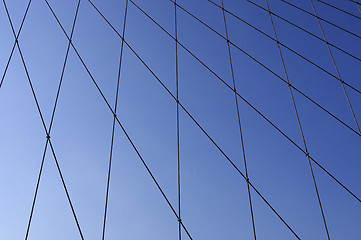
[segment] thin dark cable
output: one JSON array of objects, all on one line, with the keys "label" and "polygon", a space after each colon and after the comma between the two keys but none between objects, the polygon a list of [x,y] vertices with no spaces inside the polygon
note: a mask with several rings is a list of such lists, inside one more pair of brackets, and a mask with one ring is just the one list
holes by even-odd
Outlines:
[{"label": "thin dark cable", "polygon": [[337,28],[354,36],[360,39],[361,39],[361,36],[358,35],[348,30],[343,28],[343,27],[338,26],[338,25],[331,22],[325,19],[318,16],[316,16],[312,13],[293,4],[287,1],[283,0],[280,0],[283,2],[299,10],[312,16],[318,18],[316,19],[321,20]]},{"label": "thin dark cable", "polygon": [[[307,153],[299,146],[289,137],[273,123],[266,117],[256,108],[237,92],[236,93],[238,97],[239,97],[248,105],[254,110],[264,119],[270,124],[289,141],[301,151],[305,154]],[[168,89],[160,79],[156,77],[154,73],[143,60],[139,56],[129,44],[124,40],[125,43],[128,47],[136,56],[142,63],[146,67],[169,94],[176,100],[172,93]],[[348,192],[357,200],[361,203],[361,200],[329,172],[314,159],[310,155],[310,159],[326,173]],[[191,52],[184,47],[180,42],[177,43],[181,46],[209,71],[231,90],[234,91],[230,85],[229,85],[220,77]],[[93,5],[98,12],[101,16],[119,37],[121,38],[121,35],[119,33],[112,25],[97,8]],[[148,15],[143,11],[148,17],[168,34],[170,34],[165,30],[156,22]],[[193,120],[193,118],[184,107],[180,103],[180,105]],[[129,0],[132,4],[136,6],[132,0]],[[74,50],[76,51],[76,49],[72,43],[72,45]],[[64,34],[66,32],[63,30]],[[87,1],[91,2],[90,0]]]},{"label": "thin dark cable", "polygon": [[[130,46],[124,39],[125,44],[129,47],[129,48],[137,57],[144,65],[157,80],[173,98],[176,102],[176,98],[174,96],[164,84],[154,73],[149,67],[139,56]],[[184,108],[182,104],[178,103],[187,114],[190,117],[212,142],[225,156],[232,165],[237,169],[235,165],[233,163],[224,153],[208,134],[205,131],[186,109]],[[239,96],[250,106],[259,114],[266,120],[282,134],[298,148],[303,152],[305,153],[303,149],[301,148],[293,141],[279,129],[263,115],[255,108],[241,96],[237,94]],[[341,186],[351,194],[359,201],[361,200],[356,197],[356,196],[341,183],[325,169],[316,161],[310,156],[311,160],[314,162],[324,171],[331,177]],[[121,36],[116,30],[104,16],[95,6],[96,5],[92,4],[93,6],[101,16],[108,24],[114,31],[120,38]],[[294,233],[292,229],[286,224],[282,218],[280,218],[293,233]],[[244,177],[245,177],[241,172],[239,173]],[[134,6],[134,2],[130,0],[133,4]],[[93,3],[89,0],[87,0],[91,3]],[[277,216],[279,216],[276,211]],[[210,70],[208,67],[206,68]],[[179,42],[178,43],[181,45]]]},{"label": "thin dark cable", "polygon": [[[181,224],[182,228],[183,228],[190,239],[192,240],[192,237],[183,223],[179,218],[179,217],[176,211],[170,202],[154,176],[146,163],[131,139],[125,129],[116,115],[113,110],[108,101],[105,97],[99,86],[90,72],[84,61],[75,47],[73,43],[71,43],[72,47],[92,81],[109,109],[115,118],[118,124],[121,128],[123,132],[126,136],[129,142],[130,143],[137,154],[143,165],[152,179],[155,184],[162,195],[167,204],[170,208],[175,216]],[[46,3],[48,7],[55,19],[59,26],[62,30],[66,38],[69,39],[69,37],[49,3],[48,0],[45,0]],[[101,13],[95,6],[92,2],[88,0],[91,5],[96,9],[99,14],[104,17]],[[134,54],[134,49],[130,48],[128,44],[124,38],[122,38],[124,42],[133,52]],[[118,36],[120,36],[121,38],[121,36],[118,32]],[[138,54],[137,56],[136,54],[137,58],[139,58]]]},{"label": "thin dark cable", "polygon": [[[288,85],[287,81],[280,76],[269,68],[239,47],[233,43],[234,42],[228,40],[231,45],[243,53],[272,74]],[[334,115],[332,114],[327,110],[319,104],[317,103],[305,94],[299,90],[291,84],[290,86],[313,103],[331,116],[333,117],[351,130],[358,135],[361,136],[361,134],[360,133],[356,131]],[[228,41],[225,37],[198,18],[177,4],[177,6],[195,19],[222,38],[226,41]],[[189,50],[178,41],[178,44],[194,57],[198,61],[207,68],[219,79],[225,84],[228,85],[215,73],[210,69],[200,60]],[[162,27],[132,1],[131,1],[133,4],[149,18],[159,27],[169,36],[174,39],[174,37]],[[351,87],[351,88],[356,90],[357,92],[361,94],[361,92],[343,81],[339,79],[341,81],[346,85]],[[338,79],[336,76],[332,75],[333,76],[337,79]],[[280,45],[284,46],[281,42]],[[174,3],[172,0],[168,0],[170,1]],[[232,90],[232,88],[228,86],[231,90]]]},{"label": "thin dark cable", "polygon": [[[314,173],[307,146],[303,130],[300,119],[299,114],[294,97],[294,95],[291,87],[289,86],[288,86],[294,110],[296,115],[297,121],[301,135],[306,155],[312,178],[313,183],[317,198],[319,207],[320,209],[325,228],[328,238],[329,240],[329,234],[323,209],[320,197],[316,180]],[[288,74],[285,63],[280,45],[277,41],[277,46],[280,56],[285,75],[286,78],[288,83],[290,82]],[[278,40],[278,38],[275,25],[271,14],[270,13],[270,9],[268,0],[264,0],[266,1],[267,8],[269,12],[269,15],[272,26],[273,31],[276,39]]]},{"label": "thin dark cable", "polygon": [[[166,201],[168,205],[171,209],[173,213],[181,224],[186,233],[190,239],[192,239],[189,233],[173,207],[160,186],[153,175],[137,149],[121,123],[117,117],[116,118],[118,123],[124,133],[146,169]],[[196,124],[209,139],[226,158],[241,176],[247,181],[250,181],[245,176],[222,150],[206,132],[179,101],[179,105],[185,112]],[[79,59],[87,72],[104,101],[108,107],[109,110],[114,114],[113,110],[93,77],[86,65],[72,42],[72,46]],[[131,47],[125,39],[124,42],[128,47],[142,63],[156,79],[163,87],[176,102],[176,98],[164,84],[155,74],[149,67],[139,56]],[[270,204],[252,184],[250,185],[270,208],[278,217],[293,234],[299,239],[300,239],[296,233],[293,230]],[[121,36],[116,30],[104,16],[96,7],[90,0],[88,1],[100,15],[117,34],[120,38]],[[45,1],[62,30],[65,36],[68,38],[68,36],[65,31],[60,22],[53,11],[47,0]]]},{"label": "thin dark cable", "polygon": [[[336,71],[339,78],[340,79],[341,79],[341,75],[338,68],[332,52],[327,42],[327,39],[324,31],[317,13],[312,0],[310,0],[314,14],[314,15],[317,20],[318,25],[321,31],[323,37],[326,42],[326,45],[331,58],[331,59]],[[360,134],[361,134],[361,130],[360,128],[355,114],[350,100],[347,92],[343,83],[343,81],[341,81],[341,85],[343,90],[348,104],[352,115],[354,119],[355,123]]]},{"label": "thin dark cable", "polygon": [[[328,114],[348,128],[356,134],[360,136],[361,136],[361,134],[356,131],[348,125],[331,113],[319,104],[313,100],[305,94],[281,77],[266,66],[253,57],[242,49],[237,46],[230,41],[228,42],[249,57],[268,71],[274,75],[286,84],[290,84],[291,87],[296,91],[320,108]],[[196,56],[181,43],[178,40],[178,45],[182,47],[184,49],[190,54],[199,62],[221,81],[230,89],[233,91],[232,87],[231,87],[213,71],[209,68]],[[210,27],[202,21],[177,4],[177,6],[194,18],[208,28],[227,41],[227,39],[222,35]],[[170,37],[174,40],[175,40],[173,36],[155,21],[137,5],[132,1],[131,0],[132,3],[161,29]],[[355,89],[355,90],[361,94],[359,90]],[[344,82],[345,86],[346,85],[348,84]]]},{"label": "thin dark cable", "polygon": [[[185,108],[180,102],[179,105],[185,112],[196,124],[209,139],[226,158],[242,177],[247,181],[250,181],[243,174],[228,157],[207,133],[192,116]],[[144,161],[141,157],[135,146],[128,135],[117,117],[115,118],[120,126],[140,158],[143,164],[147,169],[153,180],[156,184],[161,193],[176,217],[179,219],[177,214],[172,206],[161,189],[157,182]],[[129,44],[124,39],[124,42],[128,47],[142,63],[176,102],[176,98],[164,84],[154,73],[144,61],[139,56]],[[109,104],[86,65],[73,44],[72,45],[73,49],[82,63],[102,97],[111,112],[113,111]],[[290,141],[301,151],[303,152],[305,151],[301,148],[293,141],[279,129],[255,108],[241,96],[238,93],[237,95],[250,106],[261,116],[275,128]],[[264,201],[287,227],[291,231],[299,240],[299,238],[292,229],[283,219],[272,207],[252,184],[250,184],[251,186]],[[312,161],[316,163],[319,167],[337,182],[341,186],[351,194],[359,201],[361,202],[361,200],[356,196],[341,183],[325,169],[316,161],[310,157]],[[122,37],[118,32],[90,0],[88,0],[94,8],[120,38]],[[66,37],[68,37],[59,20],[54,13],[51,8],[47,1],[45,0]],[[189,237],[189,234],[185,228],[182,222],[181,223],[183,228],[186,232]]]},{"label": "thin dark cable", "polygon": [[[348,95],[344,86],[342,82],[341,83],[342,87],[346,97],[348,103],[352,114],[358,129],[361,134],[360,128],[359,126],[355,115],[350,101]],[[318,25],[322,33],[324,39],[327,41],[323,28],[321,24],[315,8],[312,0],[310,0],[310,2],[312,6],[313,11],[317,20]],[[328,44],[326,43],[329,53],[336,71],[340,79],[341,79],[341,77],[337,66],[331,50]],[[323,219],[327,235],[328,239],[330,239],[329,233],[327,227],[326,221],[324,215],[323,211],[322,213]]]},{"label": "thin dark cable", "polygon": [[359,3],[356,3],[356,5],[360,13],[361,13],[361,9]]},{"label": "thin dark cable", "polygon": [[106,192],[105,202],[104,213],[103,221],[102,234],[102,240],[104,240],[105,237],[106,221],[108,204],[109,192],[110,181],[113,151],[115,128],[117,109],[119,94],[119,86],[121,73],[122,63],[124,41],[126,25],[127,14],[128,6],[128,0],[126,0],[124,14],[122,35],[123,39],[121,39],[120,55],[119,62],[116,90],[115,97],[114,111],[112,127],[112,131],[110,149],[110,153],[108,167],[107,181]]},{"label": "thin dark cable", "polygon": [[[313,100],[305,94],[281,77],[266,66],[253,57],[242,49],[240,48],[232,42],[228,40],[231,45],[232,45],[245,54],[249,57],[268,71],[274,75],[286,84],[290,84],[291,87],[296,91],[306,98],[325,112],[341,123],[352,131],[356,134],[360,136],[361,136],[361,134],[356,131],[348,125],[331,113],[319,104]],[[178,41],[178,44],[189,53],[198,61],[210,71],[220,80],[228,87],[232,90],[232,88],[221,79],[215,72],[210,69],[198,58],[189,50],[183,45]],[[222,38],[227,41],[227,39],[222,35],[210,27],[202,21],[192,14],[190,13],[179,5],[177,3],[177,6],[194,18]],[[137,5],[132,1],[131,2],[150,19],[169,36],[174,39],[174,37],[167,31],[155,21]],[[344,82],[342,82],[346,85],[350,87],[361,94],[361,92]],[[331,74],[333,76],[337,79],[339,79],[337,77]],[[281,42],[280,45],[284,46]]]},{"label": "thin dark cable", "polygon": [[7,71],[9,65],[13,55],[14,49],[15,51],[16,43],[20,35],[26,17],[32,0],[29,0],[28,4],[27,5],[26,10],[22,19],[21,24],[19,28],[18,33],[16,35],[12,49],[7,62],[0,84],[0,89],[2,85]]},{"label": "thin dark cable", "polygon": [[14,29],[11,18],[6,5],[5,0],[3,0],[3,2],[7,15],[16,43],[21,59],[27,78],[29,84],[32,92],[33,97],[37,107],[38,112],[42,122],[44,130],[46,134],[47,141],[49,142],[55,162],[65,191],[67,196],[68,201],[70,205],[78,230],[82,240],[84,240],[82,232],[74,209],[63,177],[61,171],[60,167],[57,160],[56,155],[51,142],[49,133],[45,124],[45,123],[35,92],[30,77],[21,49],[17,39],[16,38],[15,30]]},{"label": "thin dark cable", "polygon": [[[329,72],[325,69],[307,58],[297,52],[289,47],[280,42],[278,43],[290,51],[303,59],[332,77],[341,81],[338,77]],[[272,37],[266,33],[254,26],[235,14],[230,11],[226,9],[224,9],[227,13],[244,23],[265,36],[270,39],[276,42],[276,40]],[[270,11],[271,14],[297,28],[314,37],[323,42],[325,42],[325,40],[310,32],[306,30],[276,14]],[[328,44],[356,60],[361,62],[360,58],[355,56],[344,50],[331,43]],[[257,4],[249,0],[245,0],[247,1],[261,9],[267,12],[268,12],[268,10]],[[210,0],[207,0],[211,3],[219,8],[221,8],[222,7]],[[361,94],[360,90],[354,88],[354,87],[347,85],[351,88]]]},{"label": "thin dark cable", "polygon": [[361,17],[355,15],[344,10],[337,7],[333,5],[328,3],[321,0],[316,0],[319,2],[330,7],[342,12],[346,14],[361,20]]},{"label": "thin dark cable", "polygon": [[360,13],[361,13],[360,3],[361,5],[361,3],[353,0],[348,0],[356,4],[357,7]]},{"label": "thin dark cable", "polygon": [[[237,92],[236,93],[238,97],[239,97],[248,105],[270,124],[290,142],[302,152],[305,154],[307,153],[289,137],[273,123],[266,117],[256,108]],[[154,73],[142,59],[127,42],[127,41],[123,40],[128,47],[136,56],[142,63],[165,89],[175,100],[177,99],[173,95],[164,84]],[[314,159],[310,155],[310,159],[318,166],[328,175],[334,180],[357,200],[361,203],[361,200],[336,178],[321,165]],[[188,50],[178,41],[179,46],[181,46],[193,57],[200,63],[217,78],[228,88],[233,91],[232,87],[229,85],[211,69],[198,58],[194,54]],[[94,6],[98,12],[107,23],[120,38],[121,38],[120,34],[104,16],[98,9]],[[148,15],[144,11],[140,9],[143,13],[168,34],[173,37]],[[187,110],[180,104],[180,105],[187,114],[189,116],[196,122]],[[132,0],[129,0],[132,4],[136,6]],[[75,50],[74,44],[72,45]],[[208,134],[204,133],[209,137]],[[196,124],[200,127],[201,129],[200,125]]]},{"label": "thin dark cable", "polygon": [[[61,74],[60,80],[58,86],[56,97],[54,105],[50,122],[48,130],[49,132],[49,137],[51,132],[51,131],[56,109],[61,88],[65,70],[66,65],[70,48],[70,43],[73,36],[74,31],[79,9],[80,4],[80,0],[79,0],[77,5],[75,14],[72,26],[70,37],[68,44],[62,69]],[[29,219],[26,233],[25,240],[27,240],[30,228],[32,218],[35,205],[39,186],[40,181],[42,173],[43,165],[47,148],[49,141],[47,138],[45,146],[41,163],[41,166],[39,172],[35,191],[33,199],[31,211]]]},{"label": "thin dark cable", "polygon": [[[225,31],[227,42],[227,48],[228,52],[230,69],[231,73],[233,86],[234,94],[236,109],[237,118],[239,130],[241,147],[242,149],[242,154],[243,162],[245,170],[245,175],[248,180],[249,178],[247,164],[243,137],[241,120],[238,102],[238,98],[236,92],[236,87],[235,78],[234,74],[232,57],[230,44],[229,41],[228,29],[227,24],[224,6],[224,2],[225,1],[221,0],[222,8],[222,12],[224,23]],[[253,209],[252,199],[250,189],[249,181],[245,181],[247,182],[247,189],[249,204],[251,220],[254,240],[255,239],[256,240],[256,230]]]},{"label": "thin dark cable", "polygon": [[179,109],[179,75],[178,70],[179,72],[178,65],[178,34],[177,13],[176,0],[175,0],[174,7],[174,14],[175,46],[175,69],[176,91],[176,127],[177,149],[177,184],[178,206],[178,215],[179,219],[178,224],[178,234],[179,240],[183,239],[182,238],[181,223],[181,182],[180,161],[180,136]]},{"label": "thin dark cable", "polygon": [[[313,37],[323,42],[325,42],[325,40],[312,33],[305,29],[288,20],[277,14],[271,11],[270,12],[270,13],[283,21],[295,27]],[[357,57],[353,55],[339,47],[329,42],[329,45],[335,48],[349,56],[359,61],[360,58]],[[261,6],[249,0],[246,0],[246,1],[259,8],[267,12],[268,12],[268,10]],[[225,9],[226,12],[242,21],[239,16],[237,16],[229,11]],[[220,6],[210,0],[207,0],[210,2],[219,7]],[[335,77],[334,75],[333,77]]]}]

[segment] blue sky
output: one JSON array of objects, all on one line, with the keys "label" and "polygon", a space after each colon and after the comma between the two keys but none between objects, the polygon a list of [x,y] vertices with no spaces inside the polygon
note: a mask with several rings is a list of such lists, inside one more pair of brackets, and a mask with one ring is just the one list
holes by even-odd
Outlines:
[{"label": "blue sky", "polygon": [[[51,135],[51,140],[85,239],[101,239],[107,176],[113,116],[74,51],[70,50]],[[184,111],[180,111],[181,213],[183,222],[194,239],[253,239],[246,182]],[[0,239],[24,239],[46,137],[19,54],[16,48],[0,91],[0,190]],[[251,182],[302,239],[327,239],[306,156],[240,98],[239,105],[249,177]],[[117,113],[119,119],[174,207],[178,204],[177,185],[176,103],[128,47],[124,47]],[[178,222],[118,125],[116,126],[105,239],[178,239]],[[233,92],[181,47],[178,47],[179,73],[179,100],[243,173],[244,168]],[[32,0],[19,42],[47,127],[50,120],[68,41],[43,0]],[[361,137],[331,117],[294,90],[295,100],[310,155],[360,198]],[[237,92],[302,148],[303,144],[287,84],[232,46],[231,49]],[[73,36],[73,43],[110,104],[114,106],[121,40],[87,1],[82,0]],[[51,151],[47,151],[38,194],[28,239],[80,239]],[[175,42],[129,2],[125,39],[170,91],[175,94]],[[282,47],[282,51],[291,84],[358,132],[339,81]],[[361,239],[361,204],[318,167],[312,163],[331,239]],[[178,41],[193,53],[230,86],[232,82],[226,41],[178,8]],[[276,43],[230,15],[226,14],[230,41],[248,53],[285,79]],[[277,34],[280,42],[336,75],[335,69],[325,43],[274,17]],[[297,239],[252,189],[252,197],[257,239]],[[225,8],[274,38],[268,13],[246,1],[223,0]],[[221,34],[225,35],[222,10],[205,0],[194,1],[178,0],[179,4]],[[174,4],[167,0],[145,1],[133,0],[174,37]],[[316,19],[278,0],[269,0],[270,10],[322,38]],[[360,90],[361,69],[359,61],[331,47],[343,81]],[[361,57],[361,39],[322,22],[328,41],[357,57]],[[360,20],[314,1],[318,15],[361,36]],[[14,40],[3,4],[0,11],[0,67],[3,74]],[[125,1],[105,1],[92,1],[118,31],[122,32]],[[65,30],[70,34],[77,0],[49,1]],[[27,4],[26,0],[6,2],[17,33]],[[361,119],[361,94],[346,87],[356,118]],[[332,4],[361,17],[355,4],[346,0]],[[289,1],[312,13],[310,1]],[[265,1],[253,1],[261,6],[267,8]],[[181,239],[188,239],[183,230]]]}]

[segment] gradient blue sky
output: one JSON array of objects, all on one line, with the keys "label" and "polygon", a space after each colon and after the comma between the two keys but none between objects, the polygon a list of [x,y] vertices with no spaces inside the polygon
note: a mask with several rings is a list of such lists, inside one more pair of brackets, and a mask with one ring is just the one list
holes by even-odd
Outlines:
[{"label": "gradient blue sky", "polygon": [[[73,50],[70,50],[51,137],[85,240],[101,239],[107,174],[113,117]],[[180,111],[180,147],[182,195],[182,219],[194,239],[214,240],[219,239],[252,239],[252,229],[245,181],[185,113]],[[12,240],[24,238],[44,146],[46,138],[18,52],[15,50],[0,93],[0,239]],[[302,239],[327,239],[306,156],[239,98],[246,156],[250,180]],[[172,204],[177,207],[176,103],[129,49],[125,46],[119,94],[118,116]],[[148,174],[118,125],[116,129],[107,225],[106,239],[178,239],[178,222]],[[233,92],[179,46],[179,91],[180,101],[240,169],[244,172]],[[47,126],[50,119],[68,41],[43,0],[33,0],[19,41]],[[332,118],[296,92],[295,99],[310,154],[330,172],[359,197],[361,196],[361,137]],[[289,91],[287,85],[233,47],[231,49],[238,92],[299,145],[303,146]],[[114,106],[116,84],[121,40],[86,0],[82,0],[73,38],[73,42],[110,103]],[[53,157],[48,150],[30,231],[28,239],[80,239]],[[175,45],[173,40],[129,2],[125,39],[169,89],[175,94]],[[282,47],[291,83],[356,130],[354,122],[340,83],[336,80]],[[361,204],[313,164],[331,239],[361,239]],[[226,42],[181,10],[178,10],[178,40],[196,55],[230,85],[232,82]],[[282,77],[284,75],[276,43],[228,14],[229,39]],[[326,44],[274,17],[279,40],[283,43],[336,75]],[[254,191],[252,191],[255,221],[258,239],[296,239]],[[273,32],[268,13],[245,1],[223,0],[226,8],[273,37]],[[219,32],[225,35],[222,11],[205,0],[192,1],[178,0],[179,4]],[[134,1],[173,35],[174,33],[174,6],[169,0]],[[271,10],[322,38],[316,19],[277,0],[269,0]],[[361,63],[337,50],[332,49],[343,80],[360,90]],[[361,39],[322,23],[328,41],[361,58]],[[314,1],[319,15],[361,36],[360,20]],[[3,3],[0,9],[0,69],[2,74],[14,41]],[[93,0],[95,4],[116,28],[121,33],[125,0],[111,1]],[[49,1],[69,35],[76,7],[77,0]],[[17,32],[28,1],[19,0],[6,2]],[[347,88],[357,119],[361,119],[361,95]],[[331,3],[361,17],[354,3],[344,0]],[[312,12],[310,1],[291,1],[299,6]],[[254,0],[265,8],[265,1]]]}]

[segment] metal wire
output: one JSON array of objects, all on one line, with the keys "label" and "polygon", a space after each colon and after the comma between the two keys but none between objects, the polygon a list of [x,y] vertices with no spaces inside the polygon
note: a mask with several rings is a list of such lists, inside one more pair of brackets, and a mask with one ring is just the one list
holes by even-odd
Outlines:
[{"label": "metal wire", "polygon": [[120,81],[122,64],[123,56],[124,42],[123,40],[125,36],[126,24],[128,5],[128,0],[126,0],[125,7],[123,23],[123,28],[122,35],[123,39],[121,41],[120,53],[118,70],[117,81],[115,97],[113,121],[112,126],[111,142],[110,147],[110,151],[107,178],[106,193],[104,211],[103,219],[102,234],[102,240],[104,240],[105,239],[106,221],[108,205],[109,192],[110,186],[111,170],[113,154],[114,138],[115,134],[116,118],[119,94],[119,85]]},{"label": "metal wire", "polygon": [[[342,9],[339,8],[333,5],[328,3],[321,0],[316,0],[319,2],[332,8],[344,13],[348,15],[356,18],[360,20],[361,20],[361,17],[359,17]],[[356,5],[358,6],[357,2]]]},{"label": "metal wire", "polygon": [[293,4],[287,1],[283,0],[280,0],[283,2],[303,12],[316,18],[337,28],[360,39],[361,39],[361,36],[350,31],[331,22],[312,13]]},{"label": "metal wire", "polygon": [[[115,118],[118,124],[121,128],[127,139],[137,154],[143,165],[146,169],[149,175],[162,195],[167,204],[177,219],[180,223],[183,229],[191,240],[193,239],[184,224],[180,219],[176,211],[156,179],[143,158],[135,145],[120,121],[102,92],[87,66],[84,61],[75,47],[73,43],[71,43],[72,47],[83,66],[87,72],[93,83],[109,109]],[[67,39],[70,39],[56,15],[48,1],[49,0],[45,0],[48,7],[55,19]],[[125,39],[118,33],[121,38],[130,50],[135,51],[129,47],[129,46]],[[91,1],[87,1],[97,10],[97,12],[103,16],[101,13]]]},{"label": "metal wire", "polygon": [[[242,96],[236,91],[237,96],[240,98],[258,114],[270,124],[274,128],[286,138],[290,142],[295,146],[302,152],[305,154],[307,154],[303,149],[281,130],[272,122]],[[202,61],[190,51],[186,48],[178,41],[179,46],[180,46],[184,49],[210,72],[228,88],[234,92],[231,86],[229,85]],[[356,199],[357,201],[361,202],[361,199],[358,197],[344,185],[328,171],[313,158],[309,155],[311,160],[318,166],[328,175],[334,180]],[[129,0],[132,4],[136,6],[142,12],[168,35],[174,39],[171,34],[170,34],[155,21],[147,14],[137,5],[131,0]],[[138,55],[130,46],[125,40],[125,42],[127,45],[144,65],[146,66],[151,73],[155,76],[155,75],[151,70]],[[120,35],[117,31],[104,16],[104,19],[117,35],[120,37]],[[163,83],[157,77],[157,79],[165,89],[167,89]],[[172,97],[174,95],[169,91],[167,91]]]},{"label": "metal wire", "polygon": [[250,213],[252,225],[253,234],[253,238],[256,240],[256,230],[254,217],[252,199],[250,190],[249,179],[247,164],[246,156],[245,151],[241,120],[239,108],[238,101],[235,79],[233,67],[233,63],[232,59],[231,48],[228,34],[228,30],[225,11],[224,6],[224,2],[225,1],[221,0],[222,9],[222,13],[223,17],[226,36],[227,42],[227,48],[228,52],[230,69],[232,78],[232,82],[233,86],[236,109],[238,125],[239,128],[240,140],[242,150],[242,154],[243,162],[245,170],[245,175],[248,180],[246,181],[247,185],[247,191],[249,203]]},{"label": "metal wire", "polygon": [[[301,239],[294,230],[253,184],[249,180],[240,113],[238,102],[238,97],[264,119],[307,157],[319,205],[328,239],[330,238],[322,205],[312,165],[312,161],[357,200],[361,202],[359,198],[314,159],[310,155],[307,146],[293,92],[296,91],[315,105],[359,136],[361,136],[361,131],[346,90],[345,85],[361,94],[361,91],[343,81],[341,77],[330,47],[334,48],[361,62],[361,59],[327,41],[320,20],[332,25],[356,37],[361,38],[360,36],[319,17],[313,4],[313,0],[310,0],[314,14],[300,8],[284,0],[282,1],[315,17],[322,33],[323,39],[317,36],[276,14],[271,11],[268,0],[266,0],[267,9],[247,0],[254,5],[268,12],[272,26],[274,37],[270,36],[233,13],[224,8],[224,2],[221,0],[221,6],[209,0],[208,1],[222,10],[225,32],[225,37],[178,4],[176,0],[168,0],[174,4],[174,26],[175,32],[174,36],[167,31],[132,0],[129,1],[171,38],[175,43],[175,71],[176,93],[172,93],[134,49],[129,44],[125,39],[125,34],[128,5],[128,0],[126,1],[122,35],[118,32],[108,20],[90,0],[88,1],[96,11],[118,36],[121,40],[120,55],[114,108],[112,108],[72,41],[73,34],[79,10],[80,0],[78,2],[70,35],[64,30],[61,23],[47,0],[44,1],[67,39],[68,43],[49,127],[46,126],[40,106],[18,40],[30,6],[31,0],[29,1],[19,29],[16,34],[6,3],[2,0],[4,5],[14,38],[14,44],[10,53],[0,84],[1,88],[15,49],[19,52],[27,78],[46,136],[46,140],[38,176],[25,238],[27,240],[34,210],[48,145],[50,148],[68,200],[80,237],[85,240],[64,179],[50,136],[58,101],[69,52],[71,46],[113,116],[112,130],[110,148],[102,233],[102,240],[105,240],[107,210],[110,187],[111,170],[115,132],[115,124],[118,124],[140,159],[147,172],[176,218],[178,222],[178,238],[182,240],[182,228],[190,240],[191,235],[183,223],[181,217],[181,184],[180,137],[179,108],[181,108],[206,136],[237,172],[246,181],[253,232],[253,238],[256,239],[256,230],[251,197],[251,188],[260,197],[296,238]],[[124,43],[146,68],[176,103],[177,161],[177,187],[178,209],[173,206],[122,124],[117,115],[117,109]],[[240,170],[179,100],[179,72],[178,45],[182,48],[210,72],[224,85],[233,92],[235,100],[245,174]],[[298,145],[286,134],[269,119],[237,92],[232,59],[232,47],[241,52],[278,78],[288,86],[303,143],[303,148]],[[282,47],[288,50],[339,81],[342,87],[357,127],[358,132],[291,84],[288,75],[282,52]],[[232,87],[228,84],[191,51],[178,41],[178,26],[177,9],[180,9],[225,40],[227,45],[229,63],[232,79]],[[281,77],[268,67],[229,40],[227,22],[227,13],[239,20],[276,43],[279,53],[285,77]],[[279,41],[275,25],[273,21],[273,16],[277,17],[325,43],[338,76],[336,76]],[[361,18],[325,2],[318,0],[317,1],[361,20]],[[348,0],[355,3],[361,13],[358,1]]]},{"label": "metal wire", "polygon": [[[297,121],[302,139],[302,140],[306,154],[305,155],[307,159],[311,174],[313,183],[317,198],[318,203],[321,213],[328,239],[329,239],[329,234],[327,225],[321,200],[316,180],[311,161],[309,155],[309,153],[306,142],[303,129],[301,123],[298,110],[296,104],[293,92],[291,87],[289,86],[288,88],[290,93],[292,104],[296,115]],[[282,52],[279,42],[277,42],[277,46],[280,56],[285,75],[286,78],[288,83],[290,82]],[[269,15],[273,31],[276,39],[278,40],[278,38],[275,25],[273,21],[272,15],[270,13],[270,8],[268,0],[264,0],[266,1],[267,8],[269,12]]]},{"label": "metal wire", "polygon": [[[56,156],[54,148],[51,141],[49,132],[46,126],[36,95],[32,82],[30,78],[30,75],[26,66],[25,60],[22,53],[18,39],[17,40],[16,35],[12,22],[5,0],[3,2],[7,15],[15,40],[17,48],[19,52],[21,59],[27,78],[37,109],[46,135],[47,141],[49,143],[55,162],[64,189],[75,221],[77,226],[78,231],[82,240],[84,239],[76,213],[74,208],[67,188]],[[41,172],[43,168],[43,159],[42,162],[39,173],[39,177],[37,183],[38,184],[40,180]],[[26,238],[28,237],[28,233],[31,221],[31,218],[29,218],[28,229],[27,228]],[[80,0],[79,1],[77,7],[77,13],[79,8]],[[44,159],[45,155],[46,147],[42,158]],[[35,194],[36,194],[39,186],[37,185],[36,189]],[[30,217],[32,217],[33,207],[32,208]],[[35,200],[33,200],[33,205],[35,204]],[[69,43],[71,40],[69,37]],[[36,199],[36,195],[33,197]]]}]

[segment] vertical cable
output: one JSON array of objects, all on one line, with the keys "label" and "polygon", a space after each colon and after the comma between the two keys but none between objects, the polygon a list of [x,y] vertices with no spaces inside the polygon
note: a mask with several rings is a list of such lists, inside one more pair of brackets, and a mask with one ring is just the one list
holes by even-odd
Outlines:
[{"label": "vertical cable", "polygon": [[243,160],[247,185],[248,198],[249,202],[250,212],[252,224],[253,234],[254,239],[256,240],[256,233],[254,217],[253,210],[252,200],[251,196],[249,179],[248,172],[246,157],[245,152],[241,121],[239,109],[236,86],[234,74],[232,57],[231,52],[228,30],[223,0],[221,0],[223,18],[224,22],[226,38],[228,52],[230,68],[231,73],[232,77],[233,88],[235,100],[236,110],[238,122],[240,137],[241,146],[242,148]]},{"label": "vertical cable", "polygon": [[312,6],[312,8],[318,23],[318,25],[322,33],[322,35],[324,39],[329,53],[334,66],[337,73],[338,77],[341,81],[341,85],[345,95],[353,117],[357,127],[357,128],[360,134],[361,132],[361,131],[356,117],[352,106],[348,95],[344,85],[344,83],[341,77],[339,70],[337,66],[333,55],[329,45],[327,41],[327,39],[322,26],[321,24],[318,16],[314,5],[312,0],[310,0],[310,2]]},{"label": "vertical cable", "polygon": [[119,85],[121,72],[124,43],[124,39],[125,33],[126,23],[128,4],[128,0],[126,0],[125,7],[123,23],[123,27],[121,43],[120,54],[118,71],[117,80],[116,90],[115,97],[115,101],[113,113],[112,133],[111,137],[110,152],[108,167],[107,181],[106,192],[103,221],[102,232],[102,240],[104,240],[105,236],[106,222],[108,204],[109,192],[110,180],[111,174],[111,170],[113,151],[114,140],[115,130],[115,126],[117,114],[117,110],[119,91]]},{"label": "vertical cable", "polygon": [[277,34],[275,26],[272,15],[270,12],[270,9],[268,0],[265,0],[266,2],[267,7],[275,38],[277,41],[277,45],[283,68],[288,85],[288,87],[290,94],[294,110],[296,115],[297,121],[301,135],[303,143],[305,150],[305,154],[307,158],[315,190],[317,197],[318,203],[321,213],[325,229],[328,239],[330,239],[330,238],[325,217],[318,189],[317,184],[314,173],[309,154],[305,138],[300,119],[293,93],[290,83],[288,74],[286,68],[285,63],[280,45]]},{"label": "vertical cable", "polygon": [[179,84],[178,63],[178,34],[177,13],[177,7],[176,0],[175,0],[174,5],[174,10],[175,42],[175,69],[176,91],[176,118],[177,150],[177,184],[178,206],[178,232],[179,240],[181,240],[182,236],[181,231],[182,233],[181,224],[181,186],[180,165],[180,141],[179,120]]}]

